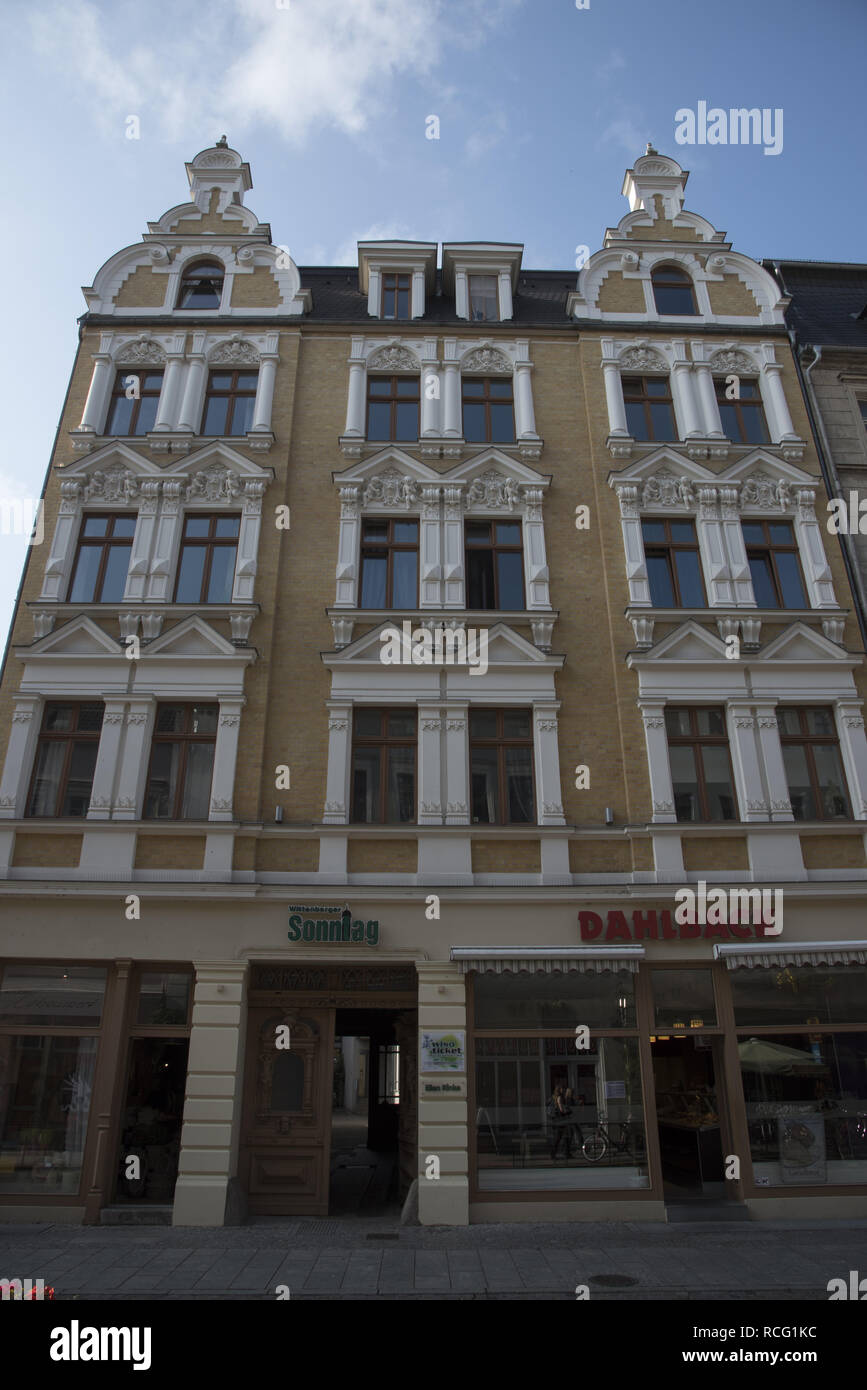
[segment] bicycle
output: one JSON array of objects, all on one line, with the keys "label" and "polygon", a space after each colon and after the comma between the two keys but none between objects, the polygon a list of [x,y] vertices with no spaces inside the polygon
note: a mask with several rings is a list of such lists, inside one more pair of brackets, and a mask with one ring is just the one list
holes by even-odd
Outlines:
[{"label": "bicycle", "polygon": [[596,1163],[602,1160],[610,1150],[614,1156],[620,1154],[627,1154],[636,1162],[645,1149],[644,1136],[640,1129],[635,1130],[630,1121],[609,1126],[606,1116],[600,1114],[595,1130],[582,1142],[582,1153],[588,1162]]}]

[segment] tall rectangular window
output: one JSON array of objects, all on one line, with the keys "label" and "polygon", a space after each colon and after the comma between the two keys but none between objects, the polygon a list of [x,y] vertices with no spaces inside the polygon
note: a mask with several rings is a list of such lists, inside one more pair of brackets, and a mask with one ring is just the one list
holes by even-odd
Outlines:
[{"label": "tall rectangular window", "polygon": [[174,601],[178,603],[231,603],[240,524],[240,517],[236,515],[213,515],[193,513],[186,516],[182,536]]},{"label": "tall rectangular window", "polygon": [[163,378],[163,370],[145,371],[129,368],[118,370],[111,397],[105,431],[105,435],[132,437],[144,436],[154,428]]},{"label": "tall rectangular window", "polygon": [[737,819],[738,811],[733,783],[724,709],[720,707],[667,707],[665,713],[674,801],[678,821],[725,821]]},{"label": "tall rectangular window", "polygon": [[465,553],[467,596],[467,608],[520,611],[524,606],[523,551],[520,522],[466,521],[465,526]]},{"label": "tall rectangular window", "polygon": [[690,520],[675,521],[649,519],[641,521],[651,601],[656,607],[705,607],[706,603],[699,550],[694,523]]},{"label": "tall rectangular window", "polygon": [[180,820],[185,819],[204,820],[208,818],[219,708],[217,704],[160,704],[157,709],[143,814],[143,818]]},{"label": "tall rectangular window", "polygon": [[409,319],[410,313],[411,275],[402,273],[382,273],[382,319]]},{"label": "tall rectangular window", "polygon": [[85,817],[88,811],[105,706],[100,702],[48,702],[44,709],[26,814],[32,817]]},{"label": "tall rectangular window", "polygon": [[469,715],[471,805],[472,823],[500,824],[529,823],[534,822],[532,714],[530,710],[471,710]]},{"label": "tall rectangular window", "polygon": [[469,443],[515,443],[515,432],[512,378],[462,378],[463,431],[465,441]]},{"label": "tall rectangular window", "polygon": [[833,712],[830,707],[805,707],[777,706],[777,715],[784,762],[793,814],[796,820],[833,819],[851,819],[851,814]]},{"label": "tall rectangular window", "polygon": [[749,444],[765,444],[770,442],[759,386],[756,380],[740,378],[738,384],[738,395],[736,399],[727,399],[726,378],[715,378],[716,393],[722,427],[726,437],[734,442]]},{"label": "tall rectangular window", "polygon": [[497,275],[483,275],[473,274],[468,276],[469,316],[472,321],[499,321],[498,280]]},{"label": "tall rectangular window", "polygon": [[417,601],[419,525],[418,520],[378,519],[363,521],[361,547],[361,608],[417,608]]},{"label": "tall rectangular window", "polygon": [[367,438],[372,441],[416,441],[419,433],[419,379],[413,376],[407,377],[392,376],[388,377],[370,377],[368,381],[367,404]]},{"label": "tall rectangular window", "polygon": [[756,603],[759,608],[806,608],[808,604],[800,564],[798,546],[792,524],[787,521],[762,521],[742,522],[742,529],[752,580]]},{"label": "tall rectangular window", "polygon": [[232,437],[245,436],[252,428],[258,376],[257,370],[212,370],[209,375],[204,407],[201,434],[205,436]]},{"label": "tall rectangular window", "polygon": [[354,711],[353,732],[352,794],[351,819],[356,822],[394,824],[416,821],[416,782],[417,718],[415,709],[377,709],[359,708]]},{"label": "tall rectangular window", "polygon": [[622,382],[625,411],[629,434],[638,441],[675,441],[678,437],[672,396],[668,377],[623,377]]},{"label": "tall rectangular window", "polygon": [[88,514],[83,517],[67,602],[119,602],[123,599],[137,517],[123,514],[96,515]]}]

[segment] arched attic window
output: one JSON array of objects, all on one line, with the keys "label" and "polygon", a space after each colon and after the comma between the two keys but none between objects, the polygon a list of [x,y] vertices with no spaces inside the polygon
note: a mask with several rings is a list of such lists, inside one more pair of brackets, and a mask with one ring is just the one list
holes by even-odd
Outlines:
[{"label": "arched attic window", "polygon": [[691,277],[680,267],[672,264],[663,264],[653,268],[651,275],[655,305],[658,313],[666,315],[694,315],[698,313]]},{"label": "arched attic window", "polygon": [[177,305],[177,309],[219,309],[221,305],[224,275],[224,269],[221,263],[210,261],[196,263],[185,270],[181,282]]}]

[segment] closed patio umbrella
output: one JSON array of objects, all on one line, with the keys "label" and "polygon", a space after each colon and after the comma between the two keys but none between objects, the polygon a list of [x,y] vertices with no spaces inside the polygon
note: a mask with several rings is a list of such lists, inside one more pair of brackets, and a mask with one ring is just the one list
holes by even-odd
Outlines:
[{"label": "closed patio umbrella", "polygon": [[763,1039],[751,1038],[738,1044],[738,1053],[742,1067],[747,1070],[784,1074],[807,1068],[813,1071],[820,1069],[827,1070],[825,1064],[808,1053]]}]

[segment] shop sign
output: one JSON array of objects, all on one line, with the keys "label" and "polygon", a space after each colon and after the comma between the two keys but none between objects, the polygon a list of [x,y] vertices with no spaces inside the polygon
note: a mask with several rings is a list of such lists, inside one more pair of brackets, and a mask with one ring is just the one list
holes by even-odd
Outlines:
[{"label": "shop sign", "polygon": [[463,1073],[465,1069],[466,1047],[466,1031],[429,1031],[422,1031],[420,1049],[421,1072],[452,1072]]},{"label": "shop sign", "polygon": [[353,919],[351,910],[347,907],[304,905],[290,905],[288,937],[289,941],[322,944],[351,943],[369,945],[377,945],[379,941],[379,920]]},{"label": "shop sign", "polygon": [[467,1094],[467,1081],[465,1076],[456,1076],[445,1079],[434,1081],[423,1078],[421,1082],[421,1098],[431,1098],[456,1099],[465,1098]]},{"label": "shop sign", "polygon": [[580,935],[582,942],[619,940],[623,941],[705,939],[734,940],[762,939],[779,934],[771,929],[774,923],[760,921],[752,923],[685,921],[677,922],[669,909],[644,911],[636,909],[630,915],[618,910],[607,911],[605,922],[600,914],[590,911],[578,912]]}]

